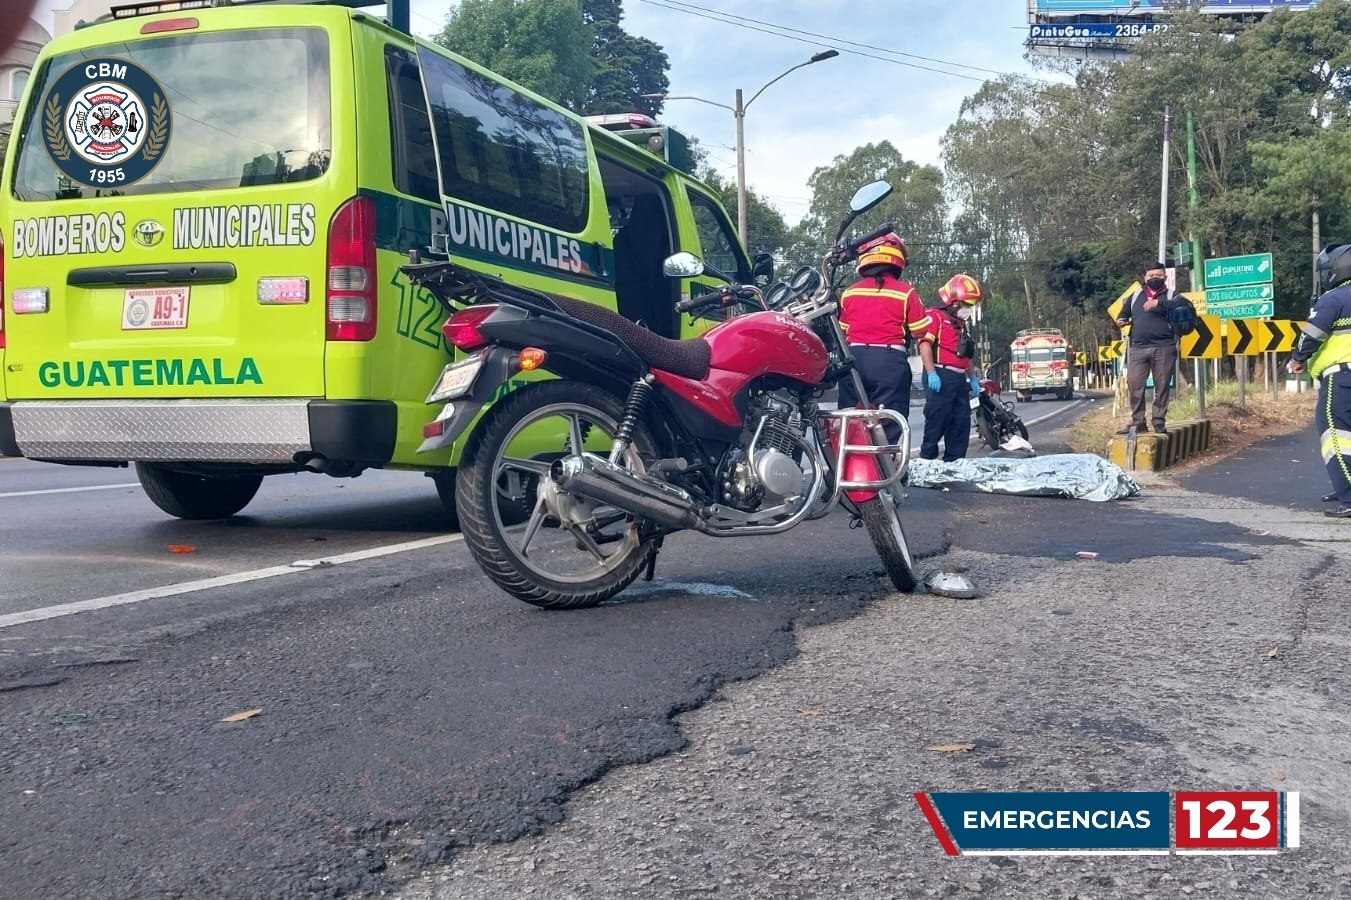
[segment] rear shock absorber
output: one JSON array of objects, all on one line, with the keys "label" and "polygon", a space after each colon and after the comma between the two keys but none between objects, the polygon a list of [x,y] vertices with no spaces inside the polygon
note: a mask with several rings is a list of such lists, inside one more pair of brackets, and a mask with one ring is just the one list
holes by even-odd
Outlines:
[{"label": "rear shock absorber", "polygon": [[613,446],[609,458],[610,464],[621,465],[624,455],[631,443],[634,430],[645,411],[648,400],[652,392],[652,375],[645,374],[631,385],[626,401],[623,416],[618,426]]}]

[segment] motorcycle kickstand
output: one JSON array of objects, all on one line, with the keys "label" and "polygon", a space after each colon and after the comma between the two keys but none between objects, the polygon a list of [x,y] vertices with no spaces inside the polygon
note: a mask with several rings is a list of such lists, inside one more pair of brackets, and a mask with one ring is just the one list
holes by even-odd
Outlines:
[{"label": "motorcycle kickstand", "polygon": [[651,582],[654,578],[656,562],[664,541],[664,534],[655,540],[655,548],[648,559],[642,579],[644,582]]}]

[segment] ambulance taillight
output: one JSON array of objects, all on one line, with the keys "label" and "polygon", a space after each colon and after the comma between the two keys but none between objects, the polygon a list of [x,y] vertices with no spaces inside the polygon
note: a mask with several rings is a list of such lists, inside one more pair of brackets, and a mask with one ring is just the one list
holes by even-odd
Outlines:
[{"label": "ambulance taillight", "polygon": [[6,341],[4,323],[4,274],[4,248],[3,235],[0,235],[0,349],[4,349],[6,345]]},{"label": "ambulance taillight", "polygon": [[375,209],[372,199],[357,196],[345,202],[334,215],[329,229],[326,286],[327,339],[333,341],[370,341],[376,335],[376,286]]}]

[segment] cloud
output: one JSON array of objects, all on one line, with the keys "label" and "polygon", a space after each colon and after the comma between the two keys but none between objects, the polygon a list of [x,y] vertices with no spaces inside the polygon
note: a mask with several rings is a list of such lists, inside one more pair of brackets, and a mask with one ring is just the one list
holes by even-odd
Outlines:
[{"label": "cloud", "polygon": [[[1034,70],[1023,58],[1027,8],[1016,3],[874,0],[868,4],[857,0],[624,0],[624,28],[662,45],[670,61],[670,95],[661,120],[700,140],[715,167],[732,182],[736,177],[735,93],[743,89],[747,184],[766,197],[794,224],[806,213],[809,197],[806,181],[813,171],[864,144],[888,139],[907,159],[941,166],[941,136],[958,116],[962,100],[1000,72],[1027,74]],[[432,30],[427,22],[444,20],[446,0],[413,0],[415,32]],[[827,47],[839,49],[841,56],[798,69],[769,84],[773,79]]]}]

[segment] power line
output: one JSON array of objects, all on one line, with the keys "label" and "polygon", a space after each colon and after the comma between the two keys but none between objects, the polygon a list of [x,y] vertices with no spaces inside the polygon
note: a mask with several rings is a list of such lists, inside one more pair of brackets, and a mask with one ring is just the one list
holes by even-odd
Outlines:
[{"label": "power line", "polygon": [[[828,43],[834,39],[821,36],[811,40],[782,32],[747,24],[734,18],[718,18],[726,14],[715,11],[698,12],[693,9],[687,9],[656,0],[642,0],[644,3],[726,24],[807,44],[819,46],[823,43]],[[846,53],[889,63],[984,83],[987,79],[903,61],[855,50],[845,49]],[[957,62],[951,65],[962,65]]]},{"label": "power line", "polygon": [[[1011,74],[1006,72],[944,59],[935,58],[824,35],[817,33],[711,9],[678,0],[665,0],[669,7],[681,7],[687,10],[711,13],[741,22],[748,22],[787,32],[804,35],[833,45],[840,44],[872,50],[894,55],[1003,76]],[[966,77],[955,73],[943,73]],[[643,0],[643,2],[654,2],[654,0]],[[729,20],[728,24],[738,24]]]}]

